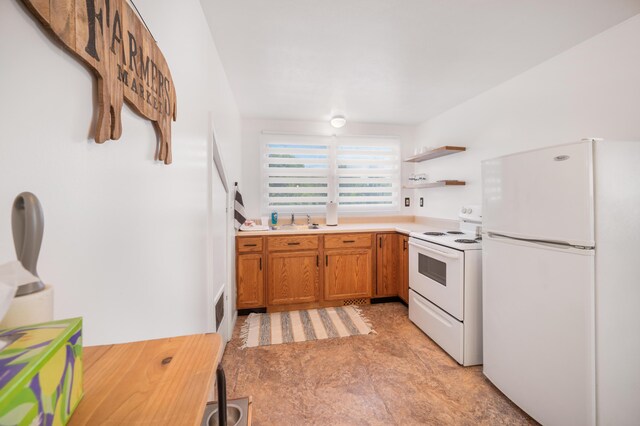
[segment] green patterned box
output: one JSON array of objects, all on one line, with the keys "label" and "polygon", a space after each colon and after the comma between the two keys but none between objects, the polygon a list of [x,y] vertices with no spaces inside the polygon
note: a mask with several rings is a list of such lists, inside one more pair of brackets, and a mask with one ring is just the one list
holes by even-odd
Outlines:
[{"label": "green patterned box", "polygon": [[0,330],[0,345],[4,346],[0,351],[0,425],[63,425],[67,423],[71,415],[83,396],[82,365],[82,318],[74,318],[9,329]]}]

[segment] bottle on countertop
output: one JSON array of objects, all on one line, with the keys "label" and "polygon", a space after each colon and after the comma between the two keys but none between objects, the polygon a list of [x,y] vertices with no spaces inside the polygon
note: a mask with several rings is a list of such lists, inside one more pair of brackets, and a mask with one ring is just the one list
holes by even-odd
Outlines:
[{"label": "bottle on countertop", "polygon": [[271,213],[271,224],[272,226],[276,226],[278,221],[278,213],[275,211]]}]

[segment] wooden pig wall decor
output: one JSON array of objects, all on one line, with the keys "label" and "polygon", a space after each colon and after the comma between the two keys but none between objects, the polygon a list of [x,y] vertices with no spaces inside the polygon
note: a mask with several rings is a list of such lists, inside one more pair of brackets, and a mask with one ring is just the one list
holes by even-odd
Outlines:
[{"label": "wooden pig wall decor", "polygon": [[118,140],[122,133],[121,112],[124,99],[139,113],[153,122],[159,137],[156,158],[166,164],[171,164],[171,121],[176,119],[176,95],[171,75],[165,59],[148,30],[126,0],[22,0],[43,25],[75,55],[84,61],[94,72],[97,78],[98,100],[98,118],[95,131],[95,142],[102,143],[109,139]]}]

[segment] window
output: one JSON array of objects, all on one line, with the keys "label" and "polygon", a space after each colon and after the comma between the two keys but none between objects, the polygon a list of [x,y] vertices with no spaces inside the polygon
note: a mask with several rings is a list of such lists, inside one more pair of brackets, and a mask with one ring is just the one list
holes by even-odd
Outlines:
[{"label": "window", "polygon": [[338,202],[340,211],[366,212],[371,211],[399,211],[400,185],[400,164],[399,141],[394,138],[368,137],[337,137],[282,135],[274,135],[268,134],[261,137],[262,154],[263,211],[300,212],[323,212],[325,204],[330,201]]}]

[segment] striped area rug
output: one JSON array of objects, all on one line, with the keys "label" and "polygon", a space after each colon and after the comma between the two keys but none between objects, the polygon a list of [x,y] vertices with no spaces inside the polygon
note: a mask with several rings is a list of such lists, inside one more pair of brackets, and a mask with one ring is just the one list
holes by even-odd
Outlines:
[{"label": "striped area rug", "polygon": [[372,329],[369,322],[362,315],[357,307],[353,306],[340,307],[272,313],[250,314],[243,325],[240,336],[243,340],[243,348],[313,340],[317,340],[375,333]]}]

